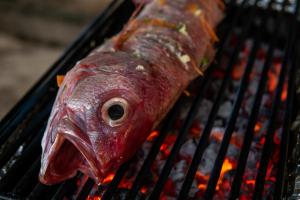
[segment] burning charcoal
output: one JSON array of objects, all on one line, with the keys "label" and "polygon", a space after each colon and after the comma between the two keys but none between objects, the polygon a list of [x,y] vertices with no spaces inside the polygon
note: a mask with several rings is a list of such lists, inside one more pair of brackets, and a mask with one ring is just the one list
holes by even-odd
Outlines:
[{"label": "burning charcoal", "polygon": [[186,141],[181,148],[180,153],[181,156],[189,158],[192,158],[196,149],[196,145],[195,145],[193,140],[191,139],[190,139]]},{"label": "burning charcoal", "polygon": [[199,167],[199,170],[204,174],[209,174],[211,171],[213,167],[215,160],[216,157],[218,152],[219,146],[219,144],[213,143],[211,143],[207,148],[207,150],[205,151]]},{"label": "burning charcoal", "polygon": [[183,180],[185,175],[185,167],[186,169],[188,165],[187,164],[185,160],[182,160],[177,163],[176,164],[174,168],[172,169],[171,174],[170,176],[173,181],[175,182],[181,180]]},{"label": "burning charcoal", "polygon": [[220,108],[218,114],[218,116],[225,118],[229,118],[229,117],[231,113],[232,107],[232,103],[229,101],[227,101],[223,103]]},{"label": "burning charcoal", "polygon": [[[208,115],[207,113],[209,113],[213,105],[213,102],[207,99],[203,99],[201,103],[200,109],[201,108],[197,114],[196,118],[199,119],[201,119],[201,122],[204,123],[206,122]],[[203,121],[204,120],[206,121]]]},{"label": "burning charcoal", "polygon": [[194,179],[191,187],[189,192],[189,196],[191,197],[195,197],[197,192],[199,191],[198,184],[197,186],[197,181]]}]

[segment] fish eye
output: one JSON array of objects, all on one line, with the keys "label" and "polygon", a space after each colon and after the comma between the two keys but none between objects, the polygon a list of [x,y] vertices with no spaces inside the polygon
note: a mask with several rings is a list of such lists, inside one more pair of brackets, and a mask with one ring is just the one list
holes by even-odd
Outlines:
[{"label": "fish eye", "polygon": [[112,98],[104,103],[101,109],[102,117],[103,120],[109,125],[113,127],[116,126],[121,125],[121,123],[125,120],[128,113],[128,104],[126,100],[122,98]]}]

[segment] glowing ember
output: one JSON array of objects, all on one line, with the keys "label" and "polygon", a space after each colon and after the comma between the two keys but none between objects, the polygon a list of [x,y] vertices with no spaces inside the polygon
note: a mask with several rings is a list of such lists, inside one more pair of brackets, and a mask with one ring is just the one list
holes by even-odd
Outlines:
[{"label": "glowing ember", "polygon": [[145,186],[143,186],[140,190],[141,193],[146,194],[148,190],[149,189]]},{"label": "glowing ember", "polygon": [[288,92],[287,87],[288,89],[288,85],[289,84],[285,83],[283,89],[283,91],[281,95],[281,100],[284,101],[287,99],[287,94]]},{"label": "glowing ember", "polygon": [[101,200],[102,198],[98,196],[90,196],[90,195],[85,199],[88,200]]},{"label": "glowing ember", "polygon": [[110,183],[113,179],[115,175],[115,174],[112,173],[110,174],[103,180],[102,184],[106,184]]},{"label": "glowing ember", "polygon": [[158,131],[152,131],[148,137],[147,136],[147,141],[153,141],[158,137],[159,133]]},{"label": "glowing ember", "polygon": [[232,73],[232,78],[235,80],[239,80],[243,75],[244,71],[245,61],[242,61],[242,63],[239,63],[234,69]]},{"label": "glowing ember", "polygon": [[255,180],[246,180],[246,184],[249,185],[253,185],[254,187],[255,183]]},{"label": "glowing ember", "polygon": [[224,161],[221,171],[220,176],[217,187],[216,188],[218,191],[220,188],[220,184],[222,184],[223,176],[224,178],[225,173],[233,169],[233,165],[230,160],[226,158]]},{"label": "glowing ember", "polygon": [[262,126],[259,122],[257,123],[256,124],[254,130],[256,133],[260,131],[262,127]]},{"label": "glowing ember", "polygon": [[268,75],[269,78],[268,87],[269,92],[274,92],[276,88],[277,84],[277,77],[279,77],[275,74],[271,72],[269,72]]},{"label": "glowing ember", "polygon": [[207,184],[198,184],[197,186],[199,190],[205,190],[207,186],[205,185]]}]

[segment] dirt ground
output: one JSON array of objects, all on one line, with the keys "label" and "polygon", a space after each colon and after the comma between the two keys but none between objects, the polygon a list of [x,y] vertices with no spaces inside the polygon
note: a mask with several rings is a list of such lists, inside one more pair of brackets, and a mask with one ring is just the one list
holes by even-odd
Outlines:
[{"label": "dirt ground", "polygon": [[5,115],[51,65],[63,51],[78,35],[83,28],[108,4],[110,0],[45,0],[41,1],[37,0],[0,0],[0,94],[0,119],[4,117]]}]

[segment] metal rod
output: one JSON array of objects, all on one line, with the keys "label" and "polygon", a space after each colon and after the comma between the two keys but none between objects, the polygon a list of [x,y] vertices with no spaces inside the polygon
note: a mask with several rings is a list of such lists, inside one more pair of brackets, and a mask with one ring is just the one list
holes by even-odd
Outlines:
[{"label": "metal rod", "polygon": [[40,155],[36,160],[32,166],[21,179],[14,188],[12,192],[13,194],[17,194],[19,196],[23,197],[27,196],[37,183],[38,181],[38,177],[37,177],[40,166]]},{"label": "metal rod", "polygon": [[[288,64],[290,56],[291,49],[295,39],[295,34],[292,30],[291,28],[290,32],[290,36],[286,45],[284,57],[283,62],[281,68],[279,79],[277,86],[275,97],[275,100],[273,101],[271,118],[270,119],[268,125],[267,132],[265,138],[265,142],[263,148],[257,175],[256,177],[255,186],[253,197],[254,200],[261,199],[263,194],[264,188],[265,179],[268,166],[268,165],[274,145],[274,140],[273,140],[276,129],[276,120],[281,102],[281,98],[283,87],[288,69]],[[285,4],[282,9],[283,11],[285,6]]]},{"label": "metal rod", "polygon": [[256,91],[255,99],[253,104],[252,109],[244,138],[242,148],[240,154],[235,176],[232,184],[230,196],[230,199],[234,199],[238,198],[242,181],[244,172],[246,165],[248,156],[253,138],[253,132],[254,128],[259,112],[259,110],[264,91],[267,81],[267,74],[271,66],[274,50],[277,43],[277,38],[278,34],[276,30],[272,39],[270,47],[269,47],[266,59],[261,76],[257,92]]},{"label": "metal rod", "polygon": [[[202,98],[203,95],[200,93],[204,90],[200,90],[190,110],[182,128],[181,129],[169,156],[165,164],[158,180],[155,186],[153,191],[150,196],[149,199],[158,199],[162,191],[163,187],[162,187],[165,183],[172,168],[174,160],[181,147],[184,140],[185,136],[194,120],[195,117],[198,111]],[[223,81],[222,82],[221,87],[219,91],[214,105],[212,109],[210,117],[208,120],[209,121],[213,122],[218,110],[221,101],[223,96],[224,90],[229,82],[232,68],[232,65],[228,65],[225,73],[225,77]],[[233,55],[230,60],[231,61],[228,62],[233,63],[236,58],[240,48],[242,44],[238,44],[238,45],[235,49]]]},{"label": "metal rod", "polygon": [[14,164],[0,181],[0,191],[5,191],[13,188],[15,183],[21,178],[23,174],[26,169],[30,168],[32,161],[33,163],[38,156],[39,156],[40,152],[40,142],[42,137],[43,129],[42,129],[38,135],[31,142]]},{"label": "metal rod", "polygon": [[112,181],[109,185],[107,189],[104,194],[103,193],[102,199],[107,200],[112,199],[113,195],[117,189],[118,186],[120,182],[124,176],[129,166],[130,162],[129,160],[128,162],[124,163],[119,169],[115,175]]},{"label": "metal rod", "polygon": [[[212,170],[207,186],[204,196],[205,199],[212,199],[214,195],[216,186],[220,175],[221,170],[227,151],[230,141],[233,132],[240,107],[241,106],[244,94],[248,85],[248,80],[250,76],[254,62],[256,54],[256,52],[259,47],[259,43],[256,42],[252,50],[251,55],[249,60],[243,77],[241,83],[234,105],[233,109],[231,113],[229,121],[225,130],[221,145]],[[243,36],[241,40],[241,44],[245,40],[248,31],[251,25],[252,19],[256,9],[256,6],[259,1],[256,0],[255,5],[251,7],[252,11],[249,17],[249,20],[247,26],[244,30]],[[235,61],[228,64],[234,65],[238,56],[239,50],[235,57]]]},{"label": "metal rod", "polygon": [[[286,103],[286,107],[285,118],[283,126],[281,135],[280,156],[278,163],[277,175],[276,180],[274,196],[273,195],[274,199],[278,199],[278,200],[283,198],[284,190],[284,180],[283,180],[286,175],[286,168],[289,142],[290,140],[290,127],[294,105],[295,80],[296,67],[297,67],[296,59],[293,59],[293,62],[291,68],[289,72],[288,87],[288,93]],[[297,24],[297,18],[299,10],[300,0],[297,0],[297,4],[296,6],[295,13],[292,17],[292,23],[291,28],[292,30],[289,35],[288,38],[293,38],[290,40],[294,40],[298,25]],[[289,56],[293,51],[297,52],[298,48],[296,47],[291,47],[293,43],[289,43],[290,47],[287,49],[290,49]],[[294,56],[298,54],[294,53]]]},{"label": "metal rod", "polygon": [[166,120],[163,124],[163,126],[151,149],[146,158],[133,183],[131,190],[129,191],[127,196],[126,199],[131,200],[129,199],[134,199],[138,193],[139,189],[141,186],[143,179],[147,174],[149,170],[159,151],[160,147],[164,140],[168,132],[172,126],[177,117],[176,113],[178,113],[179,109],[179,105],[181,104],[181,100],[179,100],[176,104],[175,106],[168,115]]},{"label": "metal rod", "polygon": [[[192,184],[195,175],[199,164],[200,164],[202,157],[207,145],[211,131],[213,124],[214,119],[216,115],[218,108],[218,104],[215,104],[209,116],[208,121],[205,127],[199,142],[197,146],[197,148],[193,157],[193,159],[186,176],[182,187],[179,196],[180,199],[184,199],[188,197],[188,193]],[[252,64],[248,64],[247,68],[249,72],[245,72],[245,74],[242,82],[241,87],[247,87],[243,84],[247,84],[248,78],[246,77],[250,76],[246,74],[250,74],[252,68]],[[222,98],[220,96],[216,101],[219,101],[217,100]],[[251,52],[251,57],[253,56]],[[257,47],[253,48],[256,49]],[[235,111],[236,112],[239,110]]]},{"label": "metal rod", "polygon": [[90,178],[88,178],[82,189],[79,194],[77,198],[75,199],[80,200],[82,200],[86,198],[89,194],[95,184],[93,180]]}]

